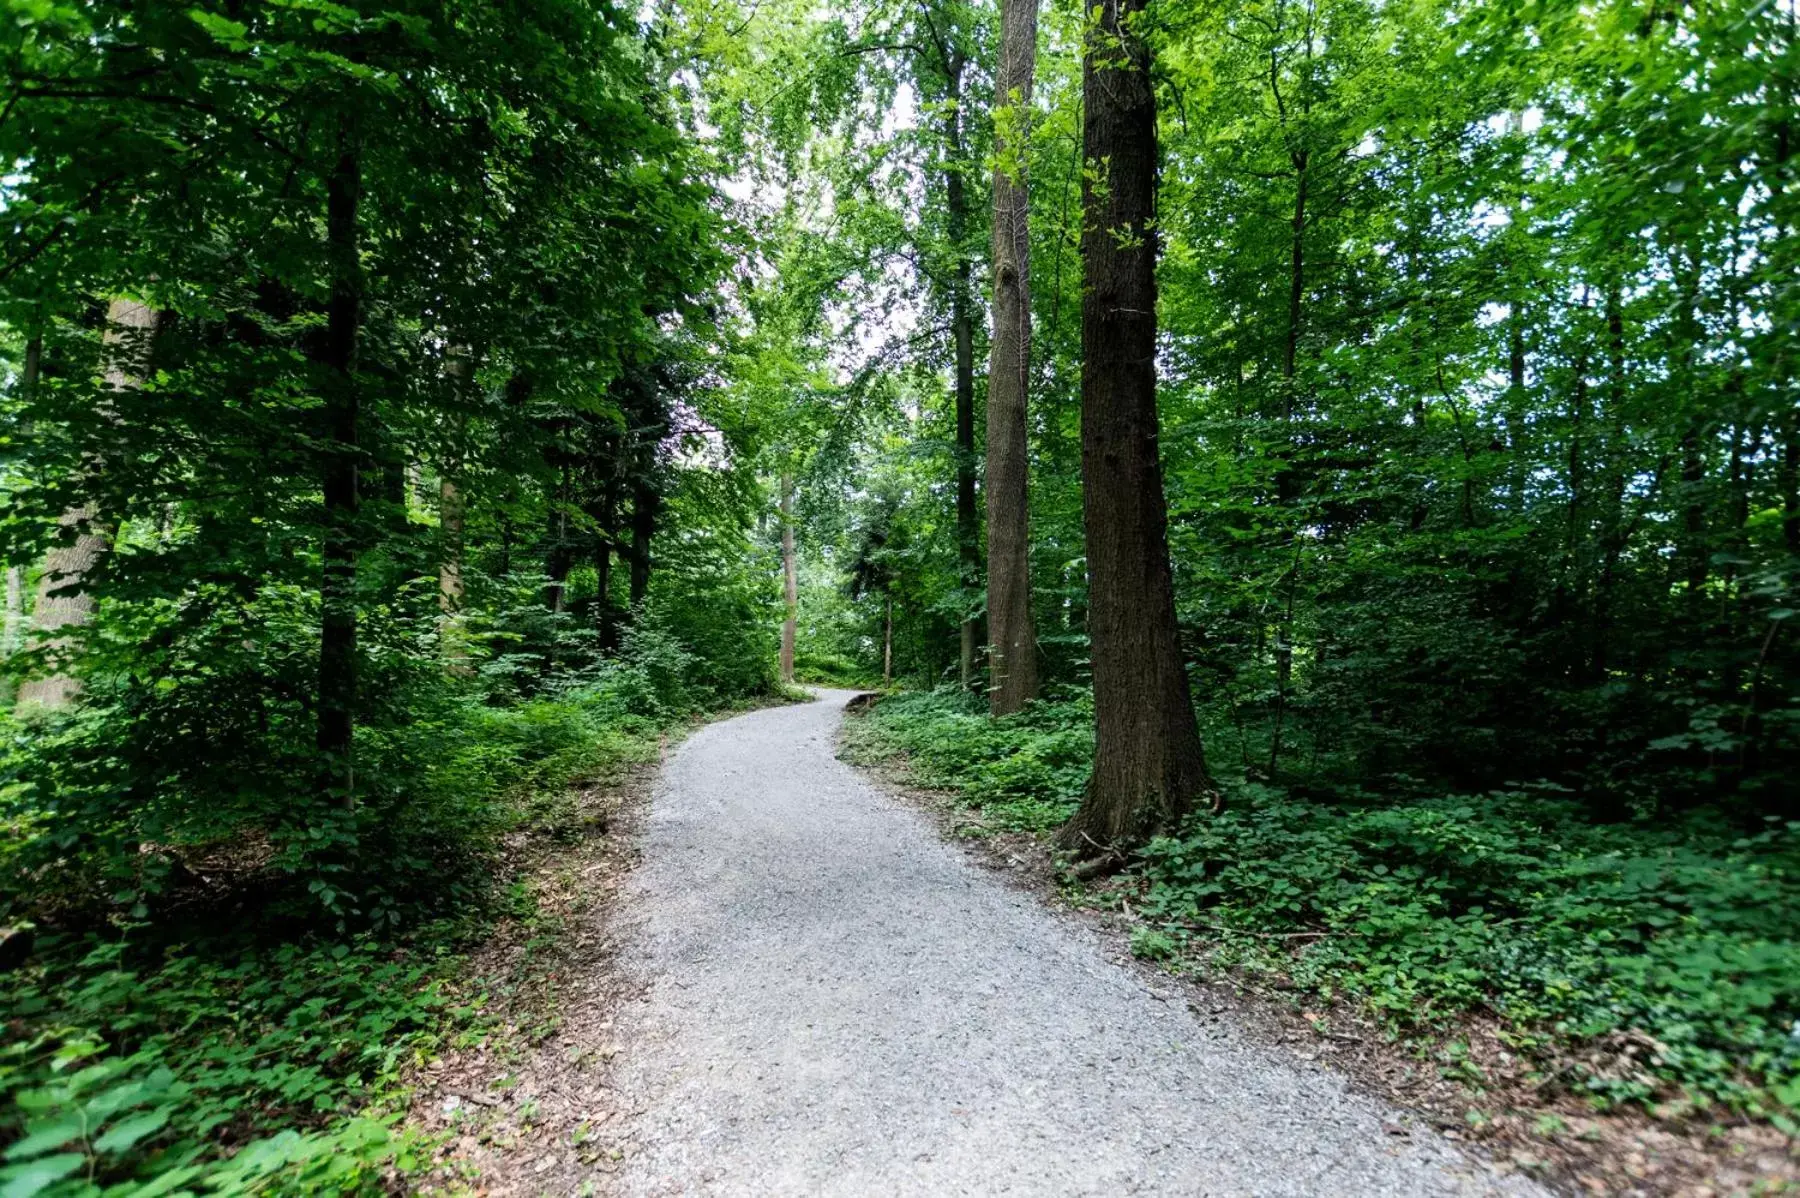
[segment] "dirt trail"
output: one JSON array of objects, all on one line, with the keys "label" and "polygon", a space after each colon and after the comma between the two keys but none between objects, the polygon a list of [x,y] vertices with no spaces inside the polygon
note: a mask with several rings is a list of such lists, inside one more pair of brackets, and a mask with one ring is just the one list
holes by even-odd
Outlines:
[{"label": "dirt trail", "polygon": [[848,692],[822,692],[820,703],[759,711],[699,730],[668,762],[649,814],[638,867],[615,918],[629,1000],[616,1017],[621,1052],[611,1079],[631,1116],[617,1131],[622,1167],[601,1184],[633,1194],[1208,1194],[1432,1195],[1540,1192],[1518,1176],[1499,1177],[1434,1135],[1374,1101],[1352,1093],[1326,1068],[1277,1059],[1224,1022],[1207,1023],[1109,958],[1098,937],[976,867],[928,824],[834,758],[834,738]]}]

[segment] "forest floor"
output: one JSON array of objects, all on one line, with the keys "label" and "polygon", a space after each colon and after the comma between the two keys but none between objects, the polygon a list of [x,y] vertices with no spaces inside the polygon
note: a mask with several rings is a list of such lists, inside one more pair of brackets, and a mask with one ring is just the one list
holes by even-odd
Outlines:
[{"label": "forest floor", "polygon": [[514,1034],[445,1058],[420,1079],[414,1122],[443,1136],[442,1164],[429,1188],[494,1194],[661,1193],[985,1193],[1540,1194],[1523,1174],[1470,1157],[1429,1123],[1371,1096],[1315,1055],[1270,1042],[1228,1002],[1203,1003],[1131,962],[1118,942],[1088,921],[1055,909],[942,838],[928,816],[835,758],[845,692],[825,692],[818,703],[759,711],[702,728],[669,756],[659,776],[584,799],[607,832],[550,859],[533,875],[534,919],[494,947],[514,985],[503,999]]}]

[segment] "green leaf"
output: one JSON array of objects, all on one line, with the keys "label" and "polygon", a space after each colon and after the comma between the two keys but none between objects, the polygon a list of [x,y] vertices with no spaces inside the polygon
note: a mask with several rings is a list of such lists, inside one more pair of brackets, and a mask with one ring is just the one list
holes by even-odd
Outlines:
[{"label": "green leaf", "polygon": [[36,1127],[5,1151],[5,1160],[21,1160],[40,1155],[51,1149],[58,1148],[78,1138],[84,1130],[84,1122],[78,1116],[66,1116]]},{"label": "green leaf", "polygon": [[162,1128],[168,1122],[169,1114],[168,1108],[159,1108],[134,1115],[112,1126],[94,1142],[94,1149],[98,1152],[121,1152],[130,1148],[140,1140]]},{"label": "green leaf", "polygon": [[81,1153],[64,1153],[46,1157],[0,1170],[0,1198],[31,1198],[56,1182],[83,1167],[88,1159]]},{"label": "green leaf", "polygon": [[231,49],[240,50],[248,49],[249,43],[247,39],[248,27],[243,23],[194,7],[188,11],[189,17],[202,27],[215,40]]}]

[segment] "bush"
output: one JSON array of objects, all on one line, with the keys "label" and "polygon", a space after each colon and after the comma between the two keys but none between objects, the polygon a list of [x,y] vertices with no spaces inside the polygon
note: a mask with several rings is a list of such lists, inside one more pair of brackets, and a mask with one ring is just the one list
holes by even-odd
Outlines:
[{"label": "bush", "polygon": [[12,1144],[0,1166],[0,1191],[67,1198],[143,1182],[149,1192],[240,1193],[275,1184],[285,1192],[335,1194],[372,1189],[412,1151],[375,1104],[403,1066],[477,1012],[447,986],[461,966],[460,948],[499,907],[497,846],[503,833],[524,827],[559,834],[566,823],[565,788],[656,757],[661,729],[690,706],[689,659],[673,640],[635,637],[629,655],[557,680],[546,696],[496,707],[475,688],[422,688],[409,721],[359,728],[360,802],[357,813],[323,812],[305,801],[274,805],[269,786],[209,813],[204,795],[168,791],[165,803],[137,803],[106,789],[120,765],[104,751],[109,740],[130,745],[148,726],[117,707],[90,704],[62,723],[11,732],[0,857],[0,926],[47,925],[23,967],[0,975],[0,1143]]},{"label": "bush", "polygon": [[[142,1192],[243,1192],[279,1178],[286,1192],[333,1194],[368,1189],[407,1146],[381,1119],[357,1117],[356,1109],[433,1038],[445,1019],[442,975],[452,962],[438,949],[403,951],[365,939],[349,943],[250,947],[235,959],[173,946],[153,956],[132,951],[127,942],[92,936],[47,940],[29,968],[0,979],[0,1003],[8,1012],[8,1046],[0,1052],[0,1138],[10,1142],[0,1180],[8,1192],[70,1198],[128,1182],[150,1183]],[[260,1134],[284,1122],[296,1124],[271,1135]]]},{"label": "bush", "polygon": [[1045,831],[1064,822],[1077,806],[1088,777],[1093,742],[1091,698],[1058,703],[1037,702],[1015,715],[992,721],[980,699],[953,687],[930,692],[893,696],[876,705],[867,718],[849,725],[851,752],[877,756],[903,755],[921,783],[954,791],[987,813],[993,826],[1011,830]]},{"label": "bush", "polygon": [[1800,823],[1775,822],[1747,837],[1707,812],[1677,822],[1592,824],[1583,806],[1557,794],[1525,791],[1357,803],[1306,802],[1264,785],[1236,785],[1223,815],[1195,817],[1179,835],[1154,841],[1142,854],[1145,914],[1179,936],[1189,935],[1203,915],[1206,932],[1316,929],[1325,934],[1290,955],[1271,956],[1264,940],[1230,939],[1228,957],[1286,971],[1307,987],[1355,995],[1396,1023],[1416,1023],[1483,1007],[1520,1029],[1579,1043],[1633,1031],[1649,1046],[1637,1069],[1581,1082],[1602,1103],[1650,1099],[1665,1082],[1742,1108],[1792,1102],[1800,1076],[1800,941],[1793,913],[1800,908]]}]

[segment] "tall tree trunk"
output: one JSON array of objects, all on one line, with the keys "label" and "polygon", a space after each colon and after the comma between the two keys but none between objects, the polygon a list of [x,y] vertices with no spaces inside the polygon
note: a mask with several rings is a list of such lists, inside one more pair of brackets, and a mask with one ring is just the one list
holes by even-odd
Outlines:
[{"label": "tall tree trunk", "polygon": [[652,562],[651,551],[662,498],[652,480],[640,477],[633,480],[631,528],[632,532],[629,584],[629,602],[635,612],[646,599],[651,574]]},{"label": "tall tree trunk", "polygon": [[1605,395],[1607,426],[1606,465],[1601,560],[1593,604],[1593,648],[1591,673],[1595,682],[1603,679],[1612,666],[1613,598],[1618,568],[1626,539],[1624,511],[1624,498],[1627,482],[1627,455],[1625,409],[1627,382],[1621,288],[1615,281],[1608,286],[1605,301],[1608,373]]},{"label": "tall tree trunk", "polygon": [[609,652],[616,648],[617,642],[616,614],[611,603],[612,584],[613,542],[610,536],[604,534],[597,538],[595,551],[596,587],[596,604],[595,617],[603,652]]},{"label": "tall tree trunk", "polygon": [[547,535],[548,545],[545,555],[545,573],[547,580],[545,591],[545,606],[554,613],[561,613],[566,607],[566,581],[573,563],[573,554],[568,535],[568,505],[571,500],[571,483],[569,466],[565,463],[562,468],[552,506],[547,516]]},{"label": "tall tree trunk", "polygon": [[23,571],[21,567],[11,566],[6,569],[4,621],[0,626],[0,660],[10,657],[17,649],[19,632],[23,617]]},{"label": "tall tree trunk", "polygon": [[[1707,504],[1705,440],[1711,436],[1710,412],[1704,408],[1690,420],[1680,439],[1680,469],[1683,536],[1678,557],[1685,575],[1684,586],[1690,620],[1697,629],[1703,621],[1701,604],[1709,573],[1710,551]],[[1671,262],[1672,272],[1682,283],[1682,299],[1674,327],[1677,343],[1671,348],[1678,362],[1680,393],[1693,397],[1700,381],[1699,363],[1704,327],[1698,307],[1703,272],[1698,249],[1691,249],[1684,272],[1679,263]]]},{"label": "tall tree trunk", "polygon": [[1800,556],[1800,415],[1791,410],[1783,418],[1779,473],[1779,484],[1783,514],[1783,543],[1790,554]]},{"label": "tall tree trunk", "polygon": [[1293,417],[1298,354],[1304,318],[1305,272],[1305,236],[1310,177],[1309,173],[1310,155],[1306,149],[1297,149],[1290,156],[1296,179],[1295,200],[1290,221],[1290,271],[1288,309],[1283,362],[1283,380],[1284,417],[1291,421]]},{"label": "tall tree trunk", "polygon": [[883,686],[892,685],[893,619],[893,604],[891,590],[885,594],[884,642],[883,661]]},{"label": "tall tree trunk", "polygon": [[[85,581],[110,548],[112,531],[100,520],[97,507],[91,502],[64,511],[58,519],[58,545],[46,554],[30,619],[31,636],[53,654],[68,648],[74,640],[69,631],[90,624],[97,602],[85,588]],[[159,315],[149,304],[118,298],[109,304],[103,341],[105,358],[104,384],[108,396],[140,387],[150,365],[151,345]],[[58,668],[48,675],[23,681],[15,698],[19,710],[54,711],[69,707],[79,691],[78,681]],[[34,388],[41,365],[41,344],[36,353],[27,353],[25,390]],[[103,396],[97,405],[104,417],[113,416],[113,400]],[[94,457],[84,467],[90,475],[102,470],[104,463]]]},{"label": "tall tree trunk", "polygon": [[618,522],[618,473],[624,459],[621,442],[614,442],[615,448],[607,465],[608,475],[603,484],[601,501],[597,514],[599,533],[595,564],[597,572],[596,617],[603,652],[611,652],[617,649],[619,638],[617,613],[612,600],[613,561],[618,544],[616,527]]},{"label": "tall tree trunk", "polygon": [[[466,524],[466,505],[458,482],[461,460],[454,451],[440,463],[439,506],[441,553],[439,568],[439,630],[440,652],[453,671],[460,671],[468,654],[462,616],[465,594],[463,571]],[[473,376],[473,359],[466,349],[453,348],[446,360],[445,370],[458,392],[468,389]]]},{"label": "tall tree trunk", "polygon": [[[1305,234],[1307,226],[1311,160],[1308,149],[1295,149],[1289,156],[1295,177],[1295,198],[1290,221],[1290,264],[1289,297],[1282,372],[1283,419],[1285,424],[1282,463],[1275,478],[1278,501],[1284,509],[1296,501],[1303,481],[1293,461],[1300,440],[1294,425],[1297,394],[1297,366],[1304,319],[1305,275]],[[1276,670],[1275,702],[1267,769],[1273,774],[1279,763],[1286,719],[1293,660],[1292,628],[1302,544],[1298,527],[1288,534],[1296,552],[1288,574],[1287,594],[1273,642]]]},{"label": "tall tree trunk", "polygon": [[1082,466],[1097,748],[1092,778],[1081,805],[1058,839],[1082,856],[1121,851],[1182,817],[1198,794],[1212,792],[1195,719],[1177,628],[1167,537],[1167,511],[1158,451],[1155,366],[1157,233],[1153,226],[1158,138],[1150,52],[1132,26],[1145,0],[1106,0],[1087,42],[1084,66],[1084,153],[1090,172],[1105,171],[1104,183],[1084,177],[1083,257],[1086,283],[1082,309]]},{"label": "tall tree trunk", "polygon": [[781,681],[791,684],[794,680],[795,646],[797,627],[797,576],[793,522],[793,478],[791,472],[784,472],[781,477],[780,488],[781,547],[784,587],[785,619],[782,627],[779,665]]},{"label": "tall tree trunk", "polygon": [[[966,63],[962,50],[953,48],[945,51],[947,99],[945,109],[947,229],[954,257],[950,291],[951,325],[954,348],[954,393],[956,433],[956,514],[960,581],[965,594],[977,592],[980,582],[979,518],[976,506],[974,423],[972,269],[966,245],[969,213],[964,168],[962,89]],[[974,686],[980,630],[978,617],[970,615],[960,624],[959,677],[964,688]]]},{"label": "tall tree trunk", "polygon": [[[9,657],[17,651],[24,614],[23,589],[23,567],[13,564],[6,570],[4,619],[0,626],[0,660]],[[32,397],[41,371],[42,349],[42,334],[35,334],[27,341],[19,390],[20,396],[29,403]]]},{"label": "tall tree trunk", "polygon": [[1029,276],[1029,210],[1025,168],[1035,60],[1038,0],[1002,0],[1002,29],[997,86],[992,248],[994,276],[986,432],[987,579],[990,650],[990,710],[995,716],[1016,712],[1038,692],[1038,673],[1030,588],[1027,405],[1031,363],[1031,322]]},{"label": "tall tree trunk", "polygon": [[322,361],[330,373],[325,390],[325,422],[329,448],[324,462],[323,487],[325,523],[321,593],[321,630],[316,739],[321,761],[320,788],[324,795],[354,810],[355,796],[353,736],[358,694],[356,584],[359,507],[359,443],[360,395],[355,377],[361,301],[359,250],[360,161],[349,117],[340,129],[340,156],[327,185],[327,251],[332,277]]}]

